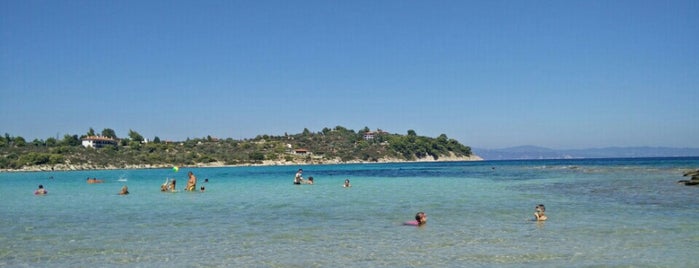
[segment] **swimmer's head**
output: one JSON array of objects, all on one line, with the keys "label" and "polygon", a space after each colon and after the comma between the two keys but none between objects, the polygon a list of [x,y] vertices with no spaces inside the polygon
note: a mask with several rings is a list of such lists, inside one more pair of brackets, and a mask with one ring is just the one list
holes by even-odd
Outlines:
[{"label": "swimmer's head", "polygon": [[38,185],[39,190],[40,189],[43,189],[44,188],[43,185],[39,184],[41,185]]},{"label": "swimmer's head", "polygon": [[423,212],[418,212],[415,216],[415,220],[420,224],[422,224],[426,223],[427,219],[427,215]]},{"label": "swimmer's head", "polygon": [[545,212],[545,206],[542,204],[540,204],[535,207],[535,208],[537,212]]}]

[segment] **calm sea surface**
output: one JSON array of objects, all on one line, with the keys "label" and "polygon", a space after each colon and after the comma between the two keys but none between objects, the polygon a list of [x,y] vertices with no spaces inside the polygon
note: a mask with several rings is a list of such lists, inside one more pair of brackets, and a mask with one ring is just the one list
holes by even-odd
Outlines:
[{"label": "calm sea surface", "polygon": [[[466,267],[491,266],[507,267],[538,266],[557,267],[626,266],[699,267],[699,188],[677,184],[685,171],[699,168],[699,158],[555,160],[385,164],[203,168],[132,170],[0,173],[0,266],[11,267],[209,267],[213,266],[270,267]],[[206,185],[206,192],[163,193],[158,190],[167,177],[176,178],[179,191],[185,187],[187,171],[193,171],[199,179],[197,187]],[[430,219],[425,227],[402,226],[403,222],[412,220],[417,211],[425,211]],[[303,168],[305,177],[314,176],[316,185],[292,185],[293,176],[298,168]],[[534,208],[537,203],[545,203],[549,220],[543,223],[532,222]],[[49,192],[47,196],[34,196],[33,191],[42,183]],[[103,184],[86,184],[86,177],[104,179]],[[122,185],[128,185],[131,195],[117,195]],[[348,177],[354,187],[342,188],[343,181]]]}]

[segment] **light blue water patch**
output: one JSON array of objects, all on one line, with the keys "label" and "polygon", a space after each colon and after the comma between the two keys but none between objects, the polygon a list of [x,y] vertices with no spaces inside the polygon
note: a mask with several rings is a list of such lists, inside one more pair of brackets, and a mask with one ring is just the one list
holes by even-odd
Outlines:
[{"label": "light blue water patch", "polygon": [[[628,266],[697,267],[699,262],[692,257],[699,240],[699,188],[676,184],[683,171],[699,168],[699,158],[674,159],[641,159],[498,161],[441,163],[377,164],[207,168],[182,168],[176,173],[170,169],[51,172],[0,173],[0,266],[102,267],[106,266],[179,267],[185,266],[302,267],[408,267],[501,266],[520,267],[526,265],[557,267]],[[198,186],[206,186],[206,192],[183,192],[189,170],[199,177]],[[417,211],[425,211],[429,218],[427,226],[417,228],[401,225],[413,218]],[[292,185],[293,176],[298,168],[304,168],[304,176],[314,176],[316,185]],[[534,205],[545,203],[549,220],[543,223],[532,222]],[[158,190],[166,178],[177,178],[178,193],[163,193]],[[47,196],[34,196],[33,191],[42,183],[49,192]],[[105,180],[100,184],[86,184],[88,176]],[[123,185],[128,185],[131,195],[116,195]],[[344,179],[350,179],[354,187],[342,188]]]}]

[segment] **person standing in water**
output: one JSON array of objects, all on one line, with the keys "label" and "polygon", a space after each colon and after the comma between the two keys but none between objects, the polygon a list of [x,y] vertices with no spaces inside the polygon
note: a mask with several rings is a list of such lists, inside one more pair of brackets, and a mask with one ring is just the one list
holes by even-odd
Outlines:
[{"label": "person standing in water", "polygon": [[194,175],[192,171],[188,172],[189,179],[186,186],[185,190],[188,191],[195,191],[196,189],[196,185],[197,179],[195,175]]},{"label": "person standing in water", "polygon": [[296,174],[294,180],[293,184],[301,184],[303,180],[303,179],[302,175],[303,171],[302,169],[299,169]]}]

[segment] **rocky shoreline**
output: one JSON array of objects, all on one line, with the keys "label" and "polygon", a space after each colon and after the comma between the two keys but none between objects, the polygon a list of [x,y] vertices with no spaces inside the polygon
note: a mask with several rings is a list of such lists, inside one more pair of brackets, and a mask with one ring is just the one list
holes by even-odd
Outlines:
[{"label": "rocky shoreline", "polygon": [[694,186],[699,185],[699,169],[697,169],[697,170],[685,172],[683,175],[683,177],[688,177],[692,178],[688,180],[680,180],[677,182],[688,186]]},{"label": "rocky shoreline", "polygon": [[[453,155],[447,156],[442,156],[435,160],[431,157],[414,160],[405,160],[394,158],[386,158],[375,161],[363,161],[359,160],[345,161],[338,159],[313,159],[309,161],[292,161],[266,160],[259,163],[251,163],[232,165],[227,165],[222,162],[199,163],[194,165],[185,165],[180,167],[225,167],[248,166],[286,166],[309,165],[344,164],[382,163],[398,163],[421,162],[446,162],[469,161],[482,161],[483,159],[475,154],[468,157],[461,157]],[[43,165],[24,167],[21,169],[0,169],[0,172],[31,172],[54,171],[68,171],[91,170],[106,170],[129,169],[151,169],[170,168],[177,165],[173,164],[157,164],[153,165],[149,164],[127,165],[123,167],[119,167],[110,165],[106,166],[99,166],[88,163],[83,164],[69,164]]]}]

